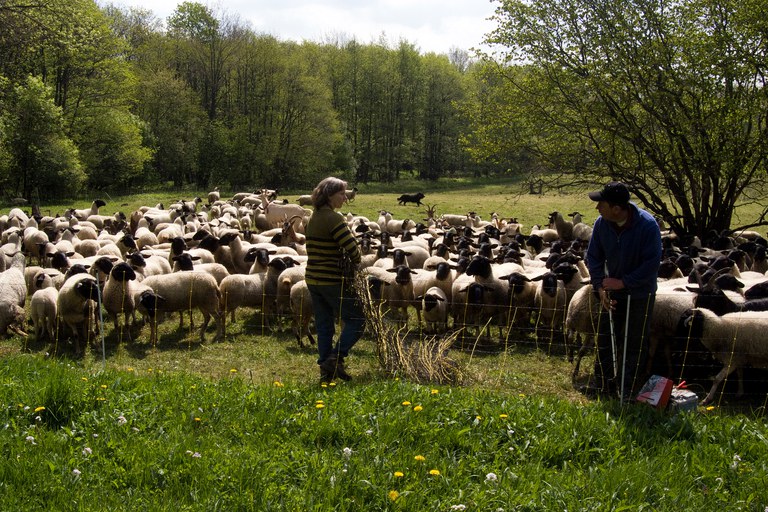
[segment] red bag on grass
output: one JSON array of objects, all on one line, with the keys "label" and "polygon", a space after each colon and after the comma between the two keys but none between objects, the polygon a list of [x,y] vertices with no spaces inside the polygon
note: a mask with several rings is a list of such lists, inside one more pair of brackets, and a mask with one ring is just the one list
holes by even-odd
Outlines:
[{"label": "red bag on grass", "polygon": [[670,379],[657,375],[652,375],[642,388],[636,398],[637,401],[647,403],[657,409],[662,410],[666,408],[668,402],[672,391],[673,383]]}]

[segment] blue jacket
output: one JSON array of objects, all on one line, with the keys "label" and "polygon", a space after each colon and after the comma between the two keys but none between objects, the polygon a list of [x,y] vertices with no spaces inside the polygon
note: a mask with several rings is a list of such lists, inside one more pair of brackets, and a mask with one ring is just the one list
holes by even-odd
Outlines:
[{"label": "blue jacket", "polygon": [[[606,277],[618,278],[623,281],[626,291],[633,297],[644,296],[655,292],[657,288],[657,278],[662,252],[661,236],[657,222],[649,213],[639,208],[633,203],[629,203],[632,210],[632,220],[621,233],[617,232],[614,224],[600,217],[596,220],[587,252],[587,264],[590,274],[591,281],[596,290],[602,288],[602,280]],[[607,276],[605,269],[606,263],[608,271]]]}]

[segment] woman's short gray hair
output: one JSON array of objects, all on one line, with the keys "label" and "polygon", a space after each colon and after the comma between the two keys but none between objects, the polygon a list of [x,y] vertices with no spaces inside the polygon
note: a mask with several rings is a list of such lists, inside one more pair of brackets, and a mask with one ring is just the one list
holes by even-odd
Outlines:
[{"label": "woman's short gray hair", "polygon": [[341,191],[345,191],[347,187],[347,182],[335,177],[327,177],[318,184],[313,191],[311,197],[314,208],[319,208],[329,204],[329,198]]}]

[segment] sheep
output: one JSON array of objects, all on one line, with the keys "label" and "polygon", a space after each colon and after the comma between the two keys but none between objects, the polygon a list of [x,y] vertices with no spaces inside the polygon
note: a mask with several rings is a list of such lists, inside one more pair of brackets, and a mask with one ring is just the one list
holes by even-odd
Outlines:
[{"label": "sheep", "polygon": [[421,303],[421,308],[423,311],[425,326],[425,332],[438,334],[447,331],[448,308],[447,310],[448,300],[444,291],[440,287],[433,286],[426,290],[425,294],[414,297]]},{"label": "sheep", "polygon": [[20,335],[27,336],[23,331],[23,327],[26,315],[23,308],[26,300],[27,292],[27,285],[24,274],[25,264],[25,257],[21,252],[17,252],[12,258],[11,266],[0,274],[0,335],[6,335],[9,328],[15,333]]},{"label": "sheep", "polygon": [[357,187],[354,187],[350,190],[345,190],[345,195],[346,197],[345,202],[348,203],[354,202],[358,189]]},{"label": "sheep", "polygon": [[398,204],[404,206],[410,202],[415,203],[417,206],[421,206],[421,199],[425,199],[425,195],[421,192],[411,194],[403,194],[397,198]]},{"label": "sheep", "polygon": [[[604,311],[592,285],[587,284],[575,292],[568,305],[565,319],[566,339],[568,346],[568,360],[575,363],[572,375],[574,383],[579,373],[580,363],[587,350],[594,345],[599,323],[599,317]],[[579,349],[574,358],[573,354],[575,349]]]},{"label": "sheep", "polygon": [[530,325],[530,315],[534,305],[534,300],[537,287],[537,283],[531,280],[530,276],[518,271],[497,277],[502,281],[506,281],[507,285],[508,294],[505,305],[507,312],[507,319],[504,323],[508,328],[527,329]]},{"label": "sheep", "polygon": [[404,265],[399,265],[395,268],[383,269],[379,267],[371,267],[364,269],[363,275],[370,279],[371,278],[378,279],[381,286],[381,292],[380,299],[383,306],[385,314],[389,312],[395,321],[404,324],[407,322],[408,316],[407,307],[413,304],[414,300],[412,275],[417,273]]},{"label": "sheep", "polygon": [[296,202],[301,206],[307,206],[312,205],[312,196],[308,194],[304,195],[302,195],[297,198]]},{"label": "sheep", "polygon": [[135,290],[136,288],[132,282],[136,280],[136,274],[129,264],[124,262],[120,262],[112,267],[109,273],[109,277],[104,285],[102,303],[106,311],[109,318],[113,320],[115,332],[119,332],[119,315],[123,313],[124,319],[124,327],[129,341],[132,341],[131,329],[132,325],[129,322],[129,318],[133,318],[135,307]]},{"label": "sheep", "polygon": [[71,209],[70,212],[72,216],[79,220],[83,220],[87,219],[90,215],[98,215],[100,207],[106,206],[106,203],[100,199],[96,199],[91,204],[90,208],[82,209]]},{"label": "sheep", "polygon": [[187,252],[185,252],[173,258],[174,262],[173,271],[202,271],[211,274],[219,285],[224,278],[230,275],[225,266],[218,263],[194,263],[200,259],[200,258]]},{"label": "sheep", "polygon": [[43,273],[39,273],[35,280],[35,289],[30,300],[30,318],[33,324],[34,336],[37,341],[41,341],[46,333],[50,342],[54,342],[56,338],[55,335],[55,327],[58,314],[57,313],[58,290],[54,287],[50,279]]},{"label": "sheep", "polygon": [[78,273],[65,280],[59,291],[56,304],[59,320],[70,329],[74,336],[76,354],[81,354],[81,341],[87,341],[89,333],[91,332],[95,303],[98,299],[99,291],[98,280],[93,276],[86,273]]},{"label": "sheep", "polygon": [[292,328],[300,348],[304,347],[302,340],[303,335],[307,337],[312,345],[316,343],[309,328],[310,323],[314,317],[312,300],[308,288],[306,281],[302,280],[294,284],[291,288],[289,293],[292,316]]},{"label": "sheep", "polygon": [[230,313],[230,321],[234,322],[237,308],[242,307],[261,308],[262,316],[265,325],[269,327],[272,314],[274,310],[277,283],[279,274],[287,268],[285,262],[278,258],[270,261],[267,272],[254,274],[233,274],[222,280],[220,287],[220,309],[222,313],[223,332],[226,333],[226,314]]},{"label": "sheep", "polygon": [[209,192],[207,196],[208,204],[211,205],[221,200],[220,195],[219,187],[215,187],[212,191]]},{"label": "sheep", "polygon": [[550,213],[550,224],[554,225],[560,239],[570,242],[573,238],[573,222],[565,220],[562,214],[557,211]]},{"label": "sheep", "polygon": [[388,233],[391,235],[398,235],[415,227],[415,223],[409,219],[397,220],[399,219],[392,219],[387,222],[383,231]]},{"label": "sheep", "polygon": [[[205,272],[190,271],[170,274],[156,275],[146,277],[141,284],[151,289],[155,297],[156,311],[169,312],[180,312],[187,311],[191,314],[194,308],[198,308],[203,315],[204,319],[200,332],[200,343],[205,342],[205,332],[212,316],[217,324],[217,331],[213,341],[222,340],[224,333],[224,320],[220,309],[221,293],[214,277]],[[154,344],[157,340],[156,322],[151,322],[151,333],[150,338]],[[139,301],[144,308],[149,302],[149,297],[145,293]]]},{"label": "sheep", "polygon": [[554,272],[548,272],[532,278],[533,281],[539,281],[534,297],[534,306],[538,311],[538,318],[536,324],[537,339],[547,339],[550,343],[564,333],[564,323],[567,300],[567,295],[564,283]]},{"label": "sheep", "polygon": [[140,281],[148,277],[157,275],[172,274],[172,267],[166,258],[145,251],[141,253],[133,253],[128,256],[128,262],[137,274],[137,279]]},{"label": "sheep", "polygon": [[276,289],[276,308],[275,312],[278,317],[285,314],[289,311],[291,303],[291,292],[294,285],[305,279],[306,267],[303,265],[296,265],[282,271],[278,277]]},{"label": "sheep", "polygon": [[684,323],[690,338],[698,340],[711,352],[714,357],[724,365],[722,369],[715,377],[712,387],[702,403],[704,405],[711,402],[721,382],[735,370],[739,370],[739,377],[737,397],[743,396],[744,388],[741,370],[744,366],[750,365],[754,367],[768,368],[768,344],[765,340],[764,334],[768,327],[768,319],[763,312],[742,312],[719,316],[707,309],[697,308],[691,310]]}]

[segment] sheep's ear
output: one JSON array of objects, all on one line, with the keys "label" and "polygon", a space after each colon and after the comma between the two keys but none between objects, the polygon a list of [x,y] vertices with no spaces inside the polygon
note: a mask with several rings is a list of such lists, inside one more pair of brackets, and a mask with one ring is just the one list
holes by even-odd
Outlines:
[{"label": "sheep's ear", "polygon": [[435,296],[435,299],[439,301],[444,301],[447,300],[442,297],[440,296]]},{"label": "sheep's ear", "polygon": [[698,286],[686,286],[685,288],[689,291],[695,293],[701,293],[702,289]]},{"label": "sheep's ear", "polygon": [[415,275],[418,274],[416,271],[412,270],[410,270],[410,273]]}]

